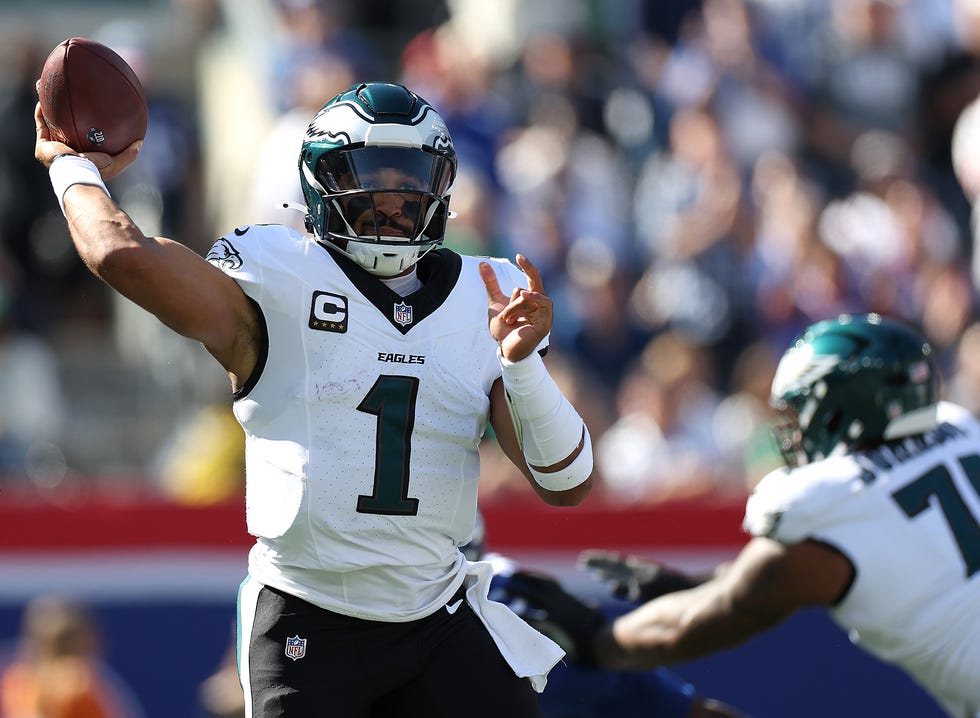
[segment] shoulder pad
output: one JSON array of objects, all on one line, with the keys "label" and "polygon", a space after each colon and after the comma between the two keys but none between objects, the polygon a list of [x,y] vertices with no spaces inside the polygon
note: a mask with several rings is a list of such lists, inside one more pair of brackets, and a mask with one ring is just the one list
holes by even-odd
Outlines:
[{"label": "shoulder pad", "polygon": [[742,529],[753,536],[765,536],[786,543],[796,543],[808,537],[822,526],[833,521],[839,507],[852,493],[854,481],[860,481],[860,468],[848,456],[828,458],[793,470],[782,468],[772,471],[759,482],[748,499]]},{"label": "shoulder pad", "polygon": [[293,229],[279,225],[246,225],[237,228],[233,231],[220,237],[212,246],[206,256],[207,260],[226,273],[235,274],[242,270],[247,272],[246,263],[262,261],[263,249],[274,248],[277,253],[290,251],[291,247],[300,248],[310,240]]}]

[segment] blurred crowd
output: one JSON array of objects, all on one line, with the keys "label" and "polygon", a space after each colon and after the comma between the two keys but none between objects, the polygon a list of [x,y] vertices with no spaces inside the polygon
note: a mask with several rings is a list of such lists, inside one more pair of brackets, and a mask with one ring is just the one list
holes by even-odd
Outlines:
[{"label": "blurred crowd", "polygon": [[[162,233],[204,253],[215,237],[243,224],[278,221],[302,229],[303,214],[284,205],[301,201],[295,160],[308,120],[326,100],[359,79],[401,81],[431,102],[447,120],[460,158],[446,245],[465,253],[531,257],[557,307],[549,365],[591,426],[601,494],[610,501],[632,504],[695,496],[741,496],[779,460],[768,438],[768,390],[776,360],[805,325],[843,311],[876,311],[917,326],[935,346],[946,396],[980,412],[980,335],[972,210],[980,189],[980,76],[980,2],[974,0],[434,0],[423,2],[324,0],[172,0],[164,9],[174,30],[135,17],[48,38],[34,29],[6,45],[0,97],[0,472],[55,486],[72,476],[129,470],[179,499],[198,503],[223,498],[240,486],[236,427],[228,421],[228,383],[200,351],[96,284],[75,257],[45,175],[30,156],[34,83],[47,50],[68,34],[87,34],[117,49],[138,71],[150,100],[150,126],[141,158],[109,188],[147,233]],[[94,428],[98,421],[65,384],[64,365],[96,342],[112,347],[121,371],[132,371],[129,400],[153,426],[156,447],[126,464]],[[484,498],[511,497],[528,489],[488,441],[485,446]],[[73,432],[83,432],[85,452],[71,450]]]}]

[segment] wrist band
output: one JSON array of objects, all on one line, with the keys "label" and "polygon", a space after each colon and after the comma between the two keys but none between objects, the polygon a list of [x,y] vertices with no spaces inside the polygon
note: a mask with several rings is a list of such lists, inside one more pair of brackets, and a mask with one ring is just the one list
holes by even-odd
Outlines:
[{"label": "wrist band", "polygon": [[66,154],[56,157],[49,167],[49,177],[63,214],[65,214],[64,195],[71,185],[81,184],[99,187],[105,192],[107,196],[111,196],[103,181],[98,169],[89,159],[75,155]]},{"label": "wrist band", "polygon": [[[583,421],[576,410],[564,396],[548,372],[537,351],[517,362],[508,361],[498,349],[498,359],[501,365],[505,396],[522,450],[535,480],[545,489],[564,490],[572,488],[588,478],[592,470],[592,457],[591,440]],[[566,468],[555,472],[542,472],[539,468],[562,462],[582,444],[582,449],[578,457]]]}]

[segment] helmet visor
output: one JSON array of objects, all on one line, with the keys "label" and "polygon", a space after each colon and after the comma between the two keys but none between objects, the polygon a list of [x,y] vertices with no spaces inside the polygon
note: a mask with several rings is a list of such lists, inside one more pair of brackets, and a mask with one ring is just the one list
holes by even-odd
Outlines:
[{"label": "helmet visor", "polygon": [[396,147],[363,146],[352,149],[343,149],[324,153],[316,163],[315,177],[328,192],[339,193],[355,190],[378,190],[420,192],[443,197],[453,181],[453,165],[447,158],[424,149]]},{"label": "helmet visor", "polygon": [[453,166],[450,160],[433,152],[412,148],[372,146],[326,152],[316,163],[316,178],[329,194],[332,208],[326,229],[328,236],[349,241],[364,241],[387,245],[402,244],[431,244],[442,242],[448,202],[447,194],[453,179]]}]

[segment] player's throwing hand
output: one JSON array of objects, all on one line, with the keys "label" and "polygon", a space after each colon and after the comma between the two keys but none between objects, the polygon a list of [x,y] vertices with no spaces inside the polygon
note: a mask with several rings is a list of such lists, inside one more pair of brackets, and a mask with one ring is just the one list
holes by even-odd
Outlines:
[{"label": "player's throwing hand", "polygon": [[137,140],[117,155],[111,156],[101,152],[79,153],[67,145],[51,138],[51,133],[42,115],[39,101],[35,107],[35,127],[36,133],[35,158],[45,167],[50,167],[51,163],[58,157],[65,154],[82,156],[93,162],[100,173],[102,179],[107,180],[119,174],[135,160],[143,143],[143,140]]}]

